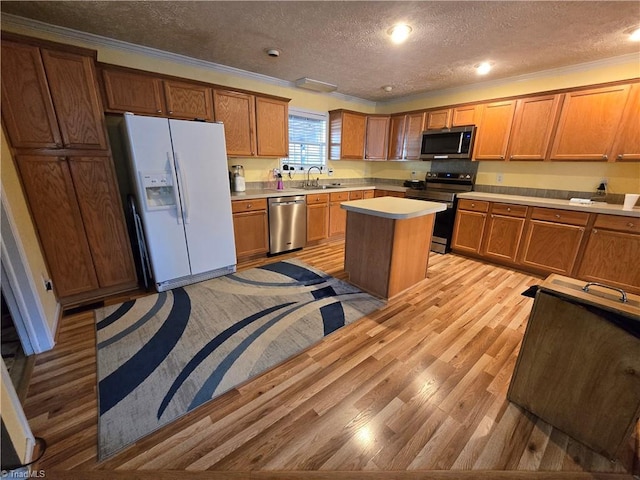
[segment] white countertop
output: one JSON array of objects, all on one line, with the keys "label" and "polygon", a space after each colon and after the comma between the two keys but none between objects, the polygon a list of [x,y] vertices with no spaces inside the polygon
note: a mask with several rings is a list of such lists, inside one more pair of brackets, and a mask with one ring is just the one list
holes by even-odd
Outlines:
[{"label": "white countertop", "polygon": [[590,213],[597,213],[617,215],[632,217],[640,217],[640,207],[636,206],[631,210],[623,210],[621,204],[609,204],[602,202],[594,202],[590,204],[584,204],[572,203],[568,200],[513,195],[478,192],[461,193],[457,197],[460,199],[481,200],[485,201],[524,205],[578,211]]},{"label": "white countertop", "polygon": [[325,188],[320,187],[316,189],[306,189],[295,187],[287,187],[282,190],[272,189],[253,189],[242,192],[231,192],[231,200],[251,200],[259,198],[265,198],[285,196],[325,193],[351,191],[380,189],[404,192],[408,188],[396,185],[351,185],[345,184],[344,186]]},{"label": "white countertop", "polygon": [[446,209],[446,204],[419,200],[394,197],[378,197],[376,198],[348,201],[340,203],[342,209],[359,213],[386,218],[395,219],[405,219],[417,217],[435,213]]}]

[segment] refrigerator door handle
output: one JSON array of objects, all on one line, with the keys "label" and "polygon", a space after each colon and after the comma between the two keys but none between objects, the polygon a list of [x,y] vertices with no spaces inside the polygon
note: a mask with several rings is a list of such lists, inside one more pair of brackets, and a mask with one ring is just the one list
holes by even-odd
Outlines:
[{"label": "refrigerator door handle", "polygon": [[174,153],[176,167],[178,172],[180,189],[181,195],[183,201],[182,206],[183,204],[184,223],[187,224],[189,223],[189,199],[187,189],[186,181],[182,165],[179,159],[179,152]]},{"label": "refrigerator door handle", "polygon": [[[178,188],[177,178],[176,177],[175,172],[171,167],[172,173],[171,171],[173,177],[174,187],[173,189],[176,207],[177,221],[178,225],[182,225],[182,221],[183,215],[181,203]],[[171,152],[166,152],[167,158],[169,165],[173,164],[171,156]]]}]

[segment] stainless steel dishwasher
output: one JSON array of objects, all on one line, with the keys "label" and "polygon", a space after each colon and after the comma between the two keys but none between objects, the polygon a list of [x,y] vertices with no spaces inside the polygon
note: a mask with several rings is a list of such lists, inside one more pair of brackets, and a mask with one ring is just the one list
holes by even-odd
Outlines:
[{"label": "stainless steel dishwasher", "polygon": [[300,195],[296,196],[288,196],[272,198],[268,198],[269,214],[269,234],[270,254],[276,254],[304,247],[306,240],[306,206],[305,195]]}]

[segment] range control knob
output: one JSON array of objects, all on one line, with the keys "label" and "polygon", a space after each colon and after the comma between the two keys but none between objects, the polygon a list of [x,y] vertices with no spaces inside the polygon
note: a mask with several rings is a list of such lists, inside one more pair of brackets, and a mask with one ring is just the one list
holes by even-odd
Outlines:
[{"label": "range control knob", "polygon": [[464,177],[467,179],[471,179],[471,175],[469,174],[468,174]]}]

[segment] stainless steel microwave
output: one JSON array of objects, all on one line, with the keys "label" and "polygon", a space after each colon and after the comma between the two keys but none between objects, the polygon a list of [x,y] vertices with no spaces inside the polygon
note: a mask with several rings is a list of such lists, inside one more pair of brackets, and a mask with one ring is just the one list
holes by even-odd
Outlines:
[{"label": "stainless steel microwave", "polygon": [[469,126],[455,127],[449,129],[435,130],[431,130],[422,132],[421,152],[420,157],[423,160],[454,159],[470,159],[473,151],[473,146],[476,128],[473,124]]}]

